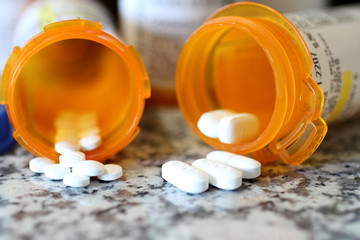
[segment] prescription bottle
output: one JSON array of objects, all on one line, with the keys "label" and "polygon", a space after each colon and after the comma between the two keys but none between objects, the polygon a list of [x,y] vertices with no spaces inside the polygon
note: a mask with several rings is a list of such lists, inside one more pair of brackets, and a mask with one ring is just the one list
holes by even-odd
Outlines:
[{"label": "prescription bottle", "polygon": [[2,76],[0,90],[0,102],[6,106],[7,113],[14,129],[14,137],[21,145],[36,155],[46,157],[57,160],[59,155],[54,149],[54,137],[55,133],[54,120],[59,113],[68,111],[77,112],[90,112],[96,114],[103,143],[98,148],[86,152],[86,158],[103,161],[115,154],[129,144],[139,131],[138,124],[142,114],[146,98],[150,97],[150,86],[146,70],[135,48],[131,46],[127,46],[116,37],[116,31],[109,14],[103,6],[94,1],[84,0],[41,0],[31,4],[19,18],[15,30],[13,41],[15,47],[7,62]]},{"label": "prescription bottle", "polygon": [[[340,122],[359,114],[360,108],[359,64],[360,60],[360,6],[355,6],[302,12],[283,15],[273,9],[260,4],[247,2],[231,4],[214,13],[187,41],[179,58],[176,76],[176,88],[179,105],[187,122],[200,139],[215,148],[240,154],[251,154],[261,162],[265,163],[281,159],[286,163],[296,165],[307,159],[317,148],[327,133],[327,123]],[[197,122],[202,114],[216,109],[228,109],[238,112],[254,113],[259,119],[260,131],[254,139],[237,144],[225,144],[214,138],[205,137],[197,127]]]},{"label": "prescription bottle", "polygon": [[175,75],[177,60],[184,44],[187,38],[195,29],[199,27],[202,23],[212,12],[230,2],[229,0],[130,0],[118,0],[119,22],[122,39],[132,43],[139,52],[143,60],[151,80],[152,92],[152,98],[148,101],[152,105],[176,105],[175,82]]}]

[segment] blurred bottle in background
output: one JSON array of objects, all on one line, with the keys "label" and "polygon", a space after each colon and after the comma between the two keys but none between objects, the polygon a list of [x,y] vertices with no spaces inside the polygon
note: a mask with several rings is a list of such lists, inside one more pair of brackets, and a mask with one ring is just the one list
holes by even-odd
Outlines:
[{"label": "blurred bottle in background", "polygon": [[205,19],[213,12],[231,1],[227,0],[119,0],[118,3],[120,23],[121,37],[125,42],[133,44],[140,54],[148,71],[152,87],[152,95],[150,102],[156,104],[164,104],[171,105],[176,104],[175,87],[175,73],[178,57],[186,40],[196,28],[200,26]]},{"label": "blurred bottle in background", "polygon": [[[292,12],[318,8],[324,7],[329,5],[330,4],[330,0],[254,0],[251,2],[255,2],[263,4],[268,6],[280,12]],[[239,1],[233,1],[236,2],[241,2]]]},{"label": "blurred bottle in background", "polygon": [[12,51],[12,40],[13,32],[16,22],[16,20],[24,9],[33,1],[30,0],[0,0],[1,13],[0,16],[0,74],[0,79],[2,74],[5,64]]}]

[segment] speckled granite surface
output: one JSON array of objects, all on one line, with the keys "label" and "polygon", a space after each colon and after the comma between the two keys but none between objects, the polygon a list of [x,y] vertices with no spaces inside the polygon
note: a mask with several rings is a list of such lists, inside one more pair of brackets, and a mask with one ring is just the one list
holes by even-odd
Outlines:
[{"label": "speckled granite surface", "polygon": [[0,158],[0,239],[102,239],[182,239],[315,239],[360,239],[360,121],[354,121],[338,126],[333,126],[321,147],[306,163],[296,167],[284,165],[280,162],[264,166],[262,176],[255,180],[244,180],[242,187],[235,191],[224,191],[212,187],[205,193],[198,195],[187,194],[165,182],[160,176],[161,165],[168,160],[178,159],[190,162],[205,155],[212,149],[197,139],[185,123],[180,112],[176,109],[147,110],[142,120],[142,132],[129,146],[110,161],[122,165],[124,169],[124,176],[118,181],[107,183],[94,180],[89,187],[77,189],[65,187],[61,182],[51,181],[41,175],[31,173],[28,169],[28,161],[33,156],[18,146]]}]

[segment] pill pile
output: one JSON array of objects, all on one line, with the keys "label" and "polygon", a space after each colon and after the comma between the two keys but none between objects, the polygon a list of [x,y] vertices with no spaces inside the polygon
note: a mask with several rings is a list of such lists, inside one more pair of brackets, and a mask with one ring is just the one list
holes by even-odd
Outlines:
[{"label": "pill pile", "polygon": [[218,138],[220,142],[228,144],[237,144],[252,140],[258,135],[259,129],[259,122],[258,118],[254,114],[248,113],[237,113],[230,110],[219,109],[213,111],[207,112],[201,115],[198,121],[197,125],[202,134],[208,137],[213,138]]},{"label": "pill pile", "polygon": [[261,163],[253,159],[224,151],[212,151],[205,158],[196,160],[191,165],[177,160],[169,161],[162,165],[162,177],[171,184],[188,193],[200,193],[206,191],[210,185],[211,185],[224,190],[234,190],[238,188],[242,185],[242,179],[250,179],[257,178],[261,173]]},{"label": "pill pile", "polygon": [[121,177],[123,173],[122,167],[118,165],[112,164],[107,164],[105,165],[99,162],[92,160],[86,160],[84,153],[77,151],[70,151],[63,154],[59,157],[59,164],[56,164],[53,160],[43,157],[37,157],[30,160],[29,165],[30,170],[37,173],[43,173],[48,178],[52,180],[62,180],[65,185],[72,187],[84,187],[90,184],[90,177],[96,177],[103,181],[112,181],[117,179]]},{"label": "pill pile", "polygon": [[109,164],[105,165],[99,162],[92,160],[86,160],[85,153],[80,151],[90,151],[94,150],[100,146],[102,142],[96,114],[92,112],[83,113],[81,114],[71,111],[62,111],[55,117],[54,124],[55,129],[54,146],[56,152],[60,154],[58,165],[53,160],[42,157],[38,157],[30,160],[29,165],[30,170],[37,173],[43,173],[48,178],[54,180],[62,180],[65,185],[73,187],[84,187],[90,184],[90,177],[96,177],[103,181],[112,181],[121,177],[123,173],[122,167],[114,164]]}]

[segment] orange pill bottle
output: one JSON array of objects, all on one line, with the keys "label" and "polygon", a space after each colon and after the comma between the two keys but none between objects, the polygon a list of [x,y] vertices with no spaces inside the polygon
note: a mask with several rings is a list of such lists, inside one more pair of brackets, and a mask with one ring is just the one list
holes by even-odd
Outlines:
[{"label": "orange pill bottle", "polygon": [[[227,6],[214,13],[203,25],[194,32],[185,45],[179,58],[176,76],[177,99],[186,121],[199,138],[214,148],[240,154],[251,154],[263,163],[271,162],[280,159],[289,164],[295,165],[304,161],[315,151],[326,135],[328,122],[343,121],[360,113],[360,93],[359,72],[360,52],[359,42],[360,36],[360,6],[310,11],[284,15],[264,5],[253,3],[236,3]],[[252,140],[236,144],[225,144],[214,138],[205,137],[197,127],[197,122],[202,114],[217,109],[228,109],[238,112],[246,112],[254,114],[260,119],[260,133]]]},{"label": "orange pill bottle", "polygon": [[90,112],[96,114],[101,134],[102,143],[98,148],[86,152],[87,158],[102,161],[112,156],[129,144],[139,131],[138,124],[142,114],[146,98],[150,97],[150,85],[145,68],[136,50],[131,45],[127,46],[116,37],[116,29],[113,25],[110,15],[105,8],[94,1],[84,0],[45,0],[35,2],[27,8],[18,21],[13,40],[15,47],[7,62],[1,79],[0,98],[1,104],[6,105],[8,115],[14,128],[14,137],[23,146],[34,154],[57,160],[59,155],[54,149],[54,140],[55,132],[54,121],[59,112],[67,111],[80,112]]}]

